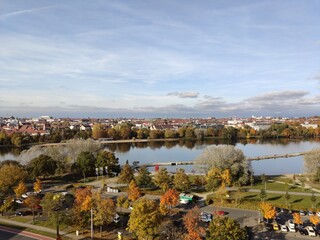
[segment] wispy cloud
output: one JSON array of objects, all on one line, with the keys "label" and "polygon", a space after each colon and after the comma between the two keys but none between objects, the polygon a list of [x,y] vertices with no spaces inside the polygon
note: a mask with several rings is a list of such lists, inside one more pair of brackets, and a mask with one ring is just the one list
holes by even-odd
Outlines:
[{"label": "wispy cloud", "polygon": [[198,98],[199,94],[200,93],[194,92],[173,92],[166,94],[169,96],[175,96],[181,98]]}]

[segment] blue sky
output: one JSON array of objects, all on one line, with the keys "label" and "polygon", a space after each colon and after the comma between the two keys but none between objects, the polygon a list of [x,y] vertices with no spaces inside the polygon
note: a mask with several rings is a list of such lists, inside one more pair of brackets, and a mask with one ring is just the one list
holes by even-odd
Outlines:
[{"label": "blue sky", "polygon": [[240,116],[310,116],[319,115],[320,105],[320,0],[300,0],[281,1],[265,0],[258,1],[216,0],[206,1],[170,0],[119,1],[95,0],[71,0],[67,1],[49,0],[0,0],[0,116],[19,116],[27,117],[45,115],[57,117],[223,117]]}]

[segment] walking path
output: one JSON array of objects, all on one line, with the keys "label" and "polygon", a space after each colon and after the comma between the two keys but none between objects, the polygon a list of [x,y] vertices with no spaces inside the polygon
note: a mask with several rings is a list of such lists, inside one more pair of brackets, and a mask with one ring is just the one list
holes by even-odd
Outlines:
[{"label": "walking path", "polygon": [[[29,228],[49,233],[56,234],[56,230],[49,228],[44,227],[35,225],[28,223],[24,223],[12,220],[9,219],[4,217],[0,217],[0,224],[3,223],[8,224],[13,226],[17,226],[25,228]],[[80,236],[76,236],[76,234],[70,233],[63,231],[59,231],[61,236],[63,237],[64,236],[68,237],[72,239],[80,239]],[[38,238],[41,239],[53,239],[48,237],[43,236],[42,238]]]}]

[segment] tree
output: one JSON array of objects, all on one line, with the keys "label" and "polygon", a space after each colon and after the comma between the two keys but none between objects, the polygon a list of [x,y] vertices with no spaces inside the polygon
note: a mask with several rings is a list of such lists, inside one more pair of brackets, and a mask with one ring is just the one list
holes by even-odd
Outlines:
[{"label": "tree", "polygon": [[80,171],[83,174],[84,180],[85,181],[86,176],[93,174],[95,170],[95,158],[92,153],[91,153],[87,151],[80,153],[77,159],[76,166]]},{"label": "tree", "polygon": [[317,199],[313,192],[312,191],[312,195],[310,199],[312,204],[312,207],[313,209],[316,202]]},{"label": "tree", "polygon": [[263,202],[262,202],[260,206],[263,216],[267,219],[272,219],[276,216],[276,212],[274,208],[271,204]]},{"label": "tree", "polygon": [[105,130],[104,129],[103,125],[99,123],[97,123],[93,125],[92,130],[92,137],[93,139],[97,139],[102,138],[107,136],[105,135],[107,135]]},{"label": "tree", "polygon": [[164,192],[168,189],[169,189],[171,182],[171,177],[168,172],[166,168],[160,168],[155,175],[154,180],[155,185],[162,189],[163,193]]},{"label": "tree", "polygon": [[96,160],[95,167],[101,168],[100,167],[104,168],[107,167],[108,173],[109,174],[112,172],[120,172],[120,170],[119,159],[115,157],[115,154],[109,151],[102,150],[98,152]]},{"label": "tree", "polygon": [[262,174],[261,176],[261,180],[264,185],[264,189],[266,190],[266,186],[267,178],[265,174]]},{"label": "tree", "polygon": [[263,187],[260,192],[260,198],[262,202],[264,202],[267,196],[266,191]]},{"label": "tree", "polygon": [[161,210],[162,208],[162,213],[166,213],[171,211],[172,207],[178,204],[179,202],[179,194],[176,190],[172,189],[168,189],[165,193],[165,194],[161,196],[160,202]]},{"label": "tree", "polygon": [[14,188],[14,191],[17,197],[21,197],[22,195],[23,194],[27,192],[27,188],[24,182],[20,181],[18,185]]},{"label": "tree", "polygon": [[0,207],[0,211],[2,215],[6,212],[13,211],[13,210],[15,206],[14,198],[12,196],[8,196],[10,197],[7,197]]},{"label": "tree", "polygon": [[13,163],[9,162],[10,163],[3,164],[0,168],[0,188],[1,192],[6,193],[15,186],[17,186],[20,182],[25,180],[27,176],[27,172],[25,171],[23,167],[18,164]]},{"label": "tree", "polygon": [[317,148],[310,151],[306,154],[304,156],[304,164],[307,171],[312,174],[316,176],[314,177],[317,177],[317,170],[319,169],[320,165],[320,148]]},{"label": "tree", "polygon": [[290,200],[291,196],[288,192],[288,190],[287,190],[284,197],[285,197],[286,201],[286,205],[288,206],[288,201]]},{"label": "tree", "polygon": [[199,219],[201,211],[200,210],[197,206],[195,207],[189,211],[187,213],[183,218],[183,222],[185,227],[187,231],[187,236],[186,234],[185,240],[200,240],[202,239],[201,236],[205,232],[204,228],[200,226],[200,221]]},{"label": "tree", "polygon": [[92,205],[92,193],[90,189],[88,188],[80,188],[75,191],[75,199],[73,208],[74,216],[74,222],[76,226],[82,228],[86,227],[89,221],[90,217],[90,212]]},{"label": "tree", "polygon": [[301,215],[300,214],[296,212],[297,213],[293,213],[293,220],[295,224],[300,225],[303,223],[302,218],[301,220]]},{"label": "tree", "polygon": [[33,159],[29,162],[28,167],[30,173],[32,177],[36,177],[43,176],[44,178],[46,177],[54,174],[57,167],[57,163],[51,157],[47,155],[41,154],[40,156]]},{"label": "tree", "polygon": [[128,199],[132,201],[133,202],[135,201],[140,197],[141,193],[139,188],[136,184],[135,180],[134,179],[130,182],[127,193],[128,195]]},{"label": "tree", "polygon": [[204,151],[196,160],[197,164],[205,165],[207,171],[213,168],[217,168],[223,171],[229,168],[232,179],[232,183],[237,182],[244,184],[250,181],[249,180],[250,173],[249,164],[242,151],[238,149],[231,145],[219,145],[217,146],[211,146],[207,147]]},{"label": "tree", "polygon": [[221,170],[215,167],[211,168],[213,169],[210,169],[206,176],[206,186],[205,186],[207,191],[213,191],[218,188],[221,184],[222,183],[220,175]]},{"label": "tree", "polygon": [[227,217],[217,216],[210,223],[207,231],[206,238],[206,239],[211,240],[246,240],[247,238],[247,233],[245,229],[246,228],[241,228],[239,223],[235,220],[231,218]]},{"label": "tree", "polygon": [[138,186],[147,186],[151,184],[151,183],[152,177],[151,179],[150,173],[147,168],[146,166],[142,166],[139,170],[136,179]]},{"label": "tree", "polygon": [[38,208],[39,207],[40,199],[35,195],[31,195],[29,196],[25,199],[24,204],[31,209],[33,216],[33,225],[35,222],[35,212]]},{"label": "tree", "polygon": [[125,183],[129,184],[134,177],[133,171],[131,167],[127,162],[122,168],[120,174],[118,178],[118,182],[121,183]]},{"label": "tree", "polygon": [[93,196],[93,201],[94,209],[93,213],[94,219],[94,223],[96,226],[100,226],[100,234],[102,231],[102,227],[105,226],[113,221],[113,218],[115,214],[115,205],[112,199],[108,198],[109,199],[103,199],[101,198],[101,194],[97,193],[96,192]]},{"label": "tree", "polygon": [[316,215],[311,215],[309,219],[310,219],[310,221],[314,226],[318,225],[318,224],[320,221],[318,216]]},{"label": "tree", "polygon": [[148,240],[155,239],[155,235],[158,233],[158,229],[160,225],[161,221],[161,216],[156,202],[152,200],[145,198],[141,198],[135,202],[128,222],[128,228],[130,232],[134,232],[137,235],[138,239],[143,239]]},{"label": "tree", "polygon": [[185,170],[180,168],[176,173],[175,173],[173,182],[176,189],[182,191],[187,191],[190,187],[191,184],[188,176],[185,172]]},{"label": "tree", "polygon": [[38,193],[42,191],[42,183],[40,179],[38,178],[36,178],[36,182],[34,182],[34,187],[33,188],[36,193]]}]

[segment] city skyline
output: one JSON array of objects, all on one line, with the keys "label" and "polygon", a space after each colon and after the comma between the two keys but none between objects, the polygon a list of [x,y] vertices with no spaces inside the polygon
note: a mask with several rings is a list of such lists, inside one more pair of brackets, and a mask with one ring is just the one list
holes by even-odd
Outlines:
[{"label": "city skyline", "polygon": [[280,116],[294,117],[319,115],[320,99],[319,89],[320,83],[320,17],[318,13],[320,1],[292,1],[288,2],[270,1],[98,1],[74,1],[62,2],[57,0],[31,1],[9,1],[5,0],[1,2],[0,17],[0,116],[34,117],[45,115],[56,117],[181,117]]}]

